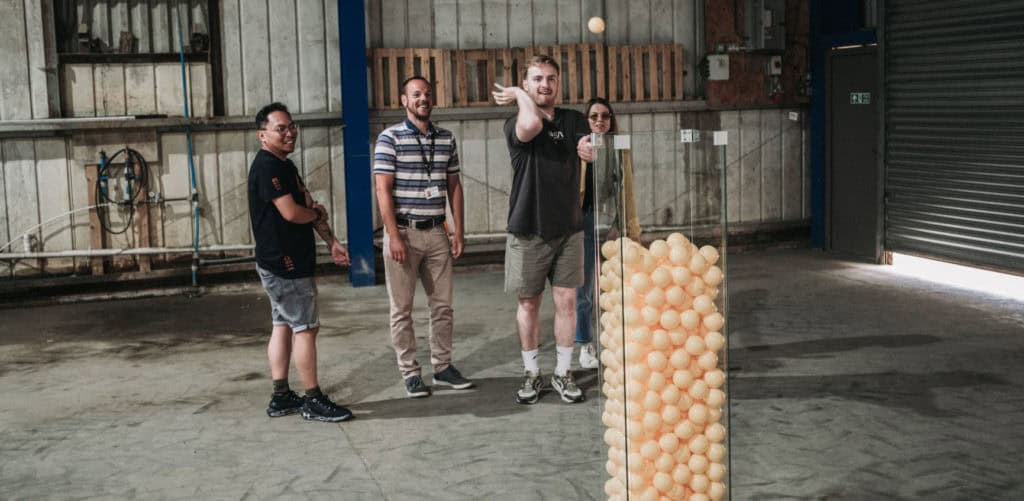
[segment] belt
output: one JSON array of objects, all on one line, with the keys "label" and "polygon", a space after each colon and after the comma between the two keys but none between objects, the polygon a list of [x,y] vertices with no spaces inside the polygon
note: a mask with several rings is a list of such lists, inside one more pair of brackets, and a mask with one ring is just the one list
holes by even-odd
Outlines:
[{"label": "belt", "polygon": [[396,222],[399,227],[411,227],[418,230],[426,230],[443,225],[445,221],[445,217],[439,217],[423,220],[414,220],[403,217],[396,217]]}]

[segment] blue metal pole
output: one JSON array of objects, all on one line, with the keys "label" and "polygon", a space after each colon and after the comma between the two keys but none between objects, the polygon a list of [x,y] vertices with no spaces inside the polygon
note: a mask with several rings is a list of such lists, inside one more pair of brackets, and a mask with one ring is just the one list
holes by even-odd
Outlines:
[{"label": "blue metal pole", "polygon": [[354,287],[375,285],[375,249],[373,243],[371,166],[369,144],[369,104],[368,100],[364,0],[338,0],[337,4],[342,85],[341,90],[346,195],[347,237],[351,259],[350,280]]}]

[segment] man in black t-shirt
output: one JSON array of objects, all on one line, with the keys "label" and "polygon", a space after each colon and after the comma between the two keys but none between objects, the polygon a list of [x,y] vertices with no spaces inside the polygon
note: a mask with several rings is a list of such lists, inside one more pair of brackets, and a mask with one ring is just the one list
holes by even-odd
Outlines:
[{"label": "man in black t-shirt", "polygon": [[575,302],[576,289],[583,284],[582,212],[579,204],[580,160],[593,161],[593,155],[586,118],[578,111],[554,107],[555,100],[560,90],[558,63],[549,56],[533,56],[526,64],[522,88],[495,85],[494,98],[498,105],[516,104],[519,112],[506,122],[504,129],[513,169],[513,177],[510,195],[505,270],[505,290],[518,296],[517,324],[525,370],[522,384],[515,396],[517,403],[533,405],[539,398],[543,384],[537,359],[539,342],[539,311],[546,280],[550,281],[555,305],[554,329],[557,360],[551,384],[565,402],[574,403],[584,401],[584,395],[573,379],[571,371],[576,321]]},{"label": "man in black t-shirt", "polygon": [[[286,107],[280,103],[272,103],[262,108],[255,116],[261,148],[252,162],[248,178],[248,199],[251,223],[254,236],[257,270],[270,301],[273,326],[268,351],[274,390],[266,413],[272,418],[300,412],[305,419],[333,422],[349,420],[353,416],[349,410],[334,403],[320,389],[317,376],[316,337],[319,327],[316,299],[316,286],[313,276],[316,259],[314,230],[327,242],[334,262],[340,266],[349,264],[348,250],[337,241],[328,225],[326,208],[314,201],[304,185],[296,167],[287,157],[295,150],[298,129]],[[299,397],[288,385],[289,361],[293,354],[301,382],[305,388],[305,397]]]}]

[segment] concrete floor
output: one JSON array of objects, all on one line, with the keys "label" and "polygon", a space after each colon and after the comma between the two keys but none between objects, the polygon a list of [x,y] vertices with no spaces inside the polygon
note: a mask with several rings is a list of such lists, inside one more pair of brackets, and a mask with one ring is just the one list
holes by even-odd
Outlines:
[{"label": "concrete floor", "polygon": [[[517,406],[512,400],[521,369],[514,327],[514,302],[501,293],[501,271],[477,272],[456,276],[456,364],[480,386],[472,391],[441,390],[429,399],[405,399],[387,337],[387,300],[383,286],[353,289],[335,276],[321,280],[320,373],[325,391],[357,412],[357,420],[339,424],[309,423],[296,416],[271,420],[263,414],[270,387],[265,352],[269,324],[266,300],[258,286],[223,288],[198,298],[176,296],[1,310],[0,361],[0,499],[603,499],[605,457],[596,371],[577,371],[590,399],[570,406],[548,392],[536,406]],[[1024,446],[1024,304],[900,277],[881,267],[843,262],[807,249],[730,255],[731,495],[740,500],[1024,499],[1019,452]],[[554,362],[550,334],[550,302],[546,302],[542,367],[549,373]],[[418,334],[426,335],[424,311],[417,314]]]}]

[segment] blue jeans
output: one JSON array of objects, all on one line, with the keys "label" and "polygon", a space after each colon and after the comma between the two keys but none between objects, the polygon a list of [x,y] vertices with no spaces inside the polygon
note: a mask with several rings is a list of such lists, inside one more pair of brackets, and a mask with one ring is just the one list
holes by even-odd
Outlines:
[{"label": "blue jeans", "polygon": [[595,223],[595,215],[592,208],[584,211],[583,217],[584,253],[584,284],[577,289],[576,302],[577,324],[575,338],[575,343],[590,343],[592,339],[595,293],[594,289],[595,279],[595,269],[597,258],[594,229]]}]

